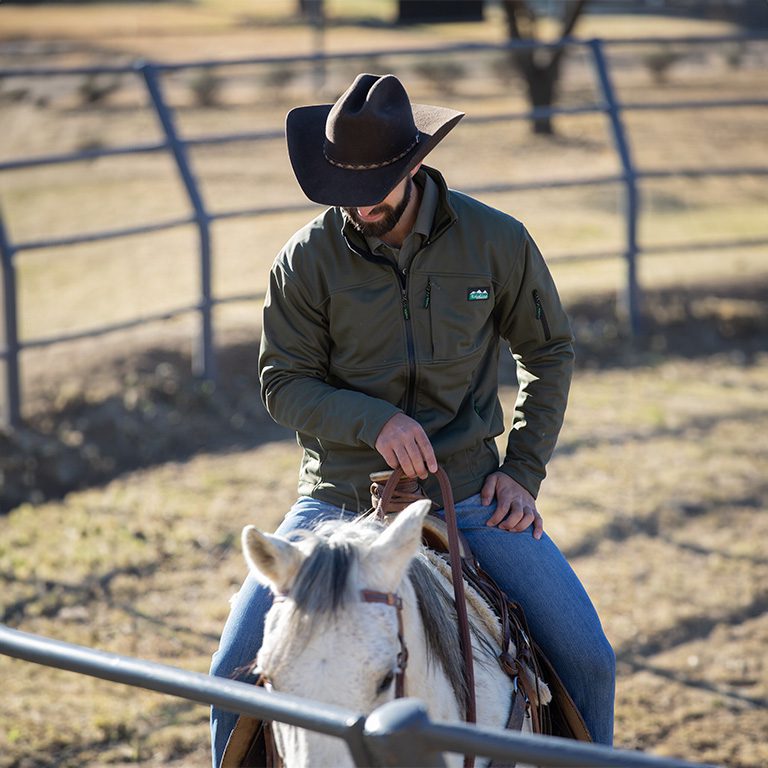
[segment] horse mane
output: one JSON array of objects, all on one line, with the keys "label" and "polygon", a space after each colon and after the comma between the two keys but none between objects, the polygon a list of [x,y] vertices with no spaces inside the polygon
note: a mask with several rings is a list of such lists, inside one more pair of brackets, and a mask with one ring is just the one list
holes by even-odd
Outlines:
[{"label": "horse mane", "polygon": [[[301,532],[301,536],[312,541],[313,547],[301,567],[291,590],[291,596],[297,608],[291,619],[291,632],[310,632],[318,622],[327,620],[351,601],[360,599],[355,593],[353,576],[358,566],[360,549],[374,540],[383,529],[381,522],[368,518],[357,518],[352,521],[325,521],[319,524],[313,532]],[[440,662],[454,692],[461,711],[465,710],[468,697],[454,601],[425,555],[421,551],[411,562],[408,575],[414,590],[427,642],[428,663]],[[493,652],[488,640],[475,625],[470,628],[486,650]]]}]

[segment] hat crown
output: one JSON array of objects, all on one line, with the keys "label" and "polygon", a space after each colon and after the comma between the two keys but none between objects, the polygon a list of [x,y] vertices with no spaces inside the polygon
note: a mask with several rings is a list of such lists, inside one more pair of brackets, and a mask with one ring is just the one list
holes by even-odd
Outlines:
[{"label": "hat crown", "polygon": [[365,73],[358,76],[350,87],[333,106],[328,114],[325,127],[324,153],[327,160],[334,165],[351,170],[366,170],[386,166],[404,157],[418,143],[419,133],[416,127],[410,100],[401,82],[392,74],[380,76]]}]

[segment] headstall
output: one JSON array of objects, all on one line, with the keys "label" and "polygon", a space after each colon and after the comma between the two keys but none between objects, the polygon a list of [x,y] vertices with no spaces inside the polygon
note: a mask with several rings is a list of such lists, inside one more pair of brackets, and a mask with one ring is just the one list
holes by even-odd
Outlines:
[{"label": "headstall", "polygon": [[[400,647],[396,662],[395,673],[395,698],[404,698],[405,675],[408,659],[408,650],[405,642],[403,622],[403,600],[396,592],[382,592],[363,588],[360,592],[363,602],[389,605],[396,609],[398,629],[398,639]],[[254,670],[258,677],[258,684],[263,686],[266,690],[270,691],[274,689],[271,679],[263,672],[259,670]],[[286,601],[287,595],[273,595],[274,602]]]},{"label": "headstall", "polygon": [[391,606],[396,609],[398,626],[398,637],[400,648],[397,658],[397,665],[395,669],[395,698],[404,698],[405,675],[408,659],[408,652],[404,637],[403,618],[403,599],[395,592],[382,592],[365,589],[361,589],[361,597],[365,603],[378,603]]}]

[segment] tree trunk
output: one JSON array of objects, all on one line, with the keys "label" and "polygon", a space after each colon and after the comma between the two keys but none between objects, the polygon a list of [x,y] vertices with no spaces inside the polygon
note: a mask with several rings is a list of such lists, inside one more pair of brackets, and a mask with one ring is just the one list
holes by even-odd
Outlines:
[{"label": "tree trunk", "polygon": [[[548,67],[542,68],[533,66],[527,79],[530,102],[534,109],[539,107],[548,108],[554,103],[557,78],[556,68]],[[534,116],[532,124],[533,132],[540,135],[554,135],[554,130],[551,115]]]},{"label": "tree trunk", "polygon": [[[557,48],[528,48],[511,51],[511,58],[526,82],[530,107],[535,108],[551,108],[555,101],[561,61],[566,47],[562,46]],[[536,12],[523,0],[502,0],[502,6],[505,12],[509,36],[510,40],[535,41]],[[560,38],[569,37],[588,0],[569,0],[566,6]],[[534,116],[531,123],[533,133],[541,135],[553,135],[555,131],[551,116]]]}]

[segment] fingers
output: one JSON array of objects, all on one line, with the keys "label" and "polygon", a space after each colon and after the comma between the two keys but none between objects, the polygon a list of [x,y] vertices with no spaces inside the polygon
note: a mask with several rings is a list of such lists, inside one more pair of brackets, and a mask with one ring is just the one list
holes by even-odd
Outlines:
[{"label": "fingers", "polygon": [[489,526],[497,526],[509,531],[509,525],[517,523],[522,516],[521,489],[516,483],[506,476],[500,473],[494,473],[488,476],[481,492],[481,500],[484,505],[489,504],[495,495],[496,501],[496,509],[485,524]]},{"label": "fingers", "polygon": [[534,522],[535,514],[535,510],[528,506],[524,506],[517,498],[511,505],[509,513],[506,518],[500,523],[498,527],[504,530],[516,532],[521,532],[525,530]]},{"label": "fingers", "polygon": [[543,534],[543,521],[536,508],[535,501],[529,492],[505,474],[497,472],[488,476],[481,491],[481,503],[485,506],[489,506],[495,495],[496,501],[496,508],[485,524],[490,527],[495,527],[512,532],[521,532],[526,530],[533,524],[532,535],[538,541]]},{"label": "fingers", "polygon": [[534,523],[533,536],[535,540],[540,540],[543,534],[543,520],[541,516],[538,512],[534,512]]},{"label": "fingers", "polygon": [[430,473],[435,473],[438,468],[437,460],[432,446],[425,432],[420,426],[415,436],[416,443],[419,449],[422,458],[426,467]]},{"label": "fingers", "polygon": [[487,526],[493,527],[497,526],[505,520],[509,511],[511,500],[499,488],[494,475],[491,475],[486,481],[481,492],[481,501],[484,506],[490,505],[495,494],[497,499],[496,509],[491,516],[486,522]]},{"label": "fingers", "polygon": [[428,476],[429,472],[435,472],[438,466],[434,451],[428,438],[420,424],[404,414],[400,413],[394,416],[384,425],[374,446],[392,469],[400,467],[406,476],[424,479]]},{"label": "fingers", "polygon": [[486,478],[481,491],[481,502],[483,506],[489,506],[495,495],[496,489],[496,475],[492,474]]},{"label": "fingers", "polygon": [[408,440],[395,446],[394,451],[400,466],[407,477],[413,477],[417,476],[422,479],[427,478],[427,473],[423,458],[416,442]]}]

